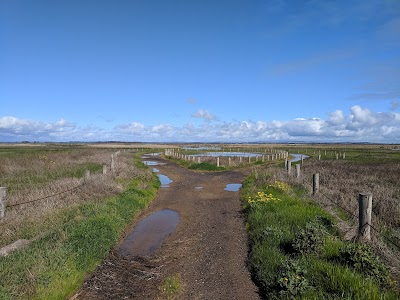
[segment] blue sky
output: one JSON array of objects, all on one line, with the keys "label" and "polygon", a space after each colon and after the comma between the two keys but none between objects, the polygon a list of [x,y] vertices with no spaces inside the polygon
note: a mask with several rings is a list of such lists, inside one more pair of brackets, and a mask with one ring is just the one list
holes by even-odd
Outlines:
[{"label": "blue sky", "polygon": [[0,0],[0,141],[105,141],[109,140],[159,142],[283,142],[371,142],[400,143],[400,0],[301,1],[277,0],[240,0],[218,1],[200,0],[88,1]]}]

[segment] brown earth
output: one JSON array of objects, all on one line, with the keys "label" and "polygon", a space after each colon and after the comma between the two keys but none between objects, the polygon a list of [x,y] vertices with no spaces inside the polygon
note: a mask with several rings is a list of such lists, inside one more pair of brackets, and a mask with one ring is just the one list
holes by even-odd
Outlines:
[{"label": "brown earth", "polygon": [[[175,231],[167,237],[160,248],[151,257],[123,257],[118,254],[118,245],[108,257],[85,282],[81,290],[72,298],[77,299],[165,299],[170,297],[160,288],[167,277],[178,276],[181,284],[180,290],[172,299],[260,299],[257,288],[252,281],[250,274],[246,267],[246,259],[248,252],[248,243],[243,215],[241,209],[239,192],[224,191],[226,184],[233,183],[241,183],[246,175],[243,171],[208,172],[190,171],[166,160],[151,158],[167,164],[155,166],[160,170],[160,174],[166,175],[173,181],[168,188],[161,188],[156,197],[147,210],[143,212],[126,232],[127,235],[141,219],[153,213],[166,208],[174,210],[180,214],[180,221]],[[194,187],[204,187],[199,190]]]}]

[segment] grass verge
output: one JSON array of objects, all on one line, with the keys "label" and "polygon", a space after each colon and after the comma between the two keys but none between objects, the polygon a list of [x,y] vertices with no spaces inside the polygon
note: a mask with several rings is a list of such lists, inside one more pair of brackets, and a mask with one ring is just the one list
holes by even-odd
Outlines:
[{"label": "grass verge", "polygon": [[[103,260],[117,241],[122,231],[140,210],[144,209],[154,197],[159,187],[159,181],[156,175],[152,174],[152,181],[147,177],[137,177],[129,182],[126,189],[117,196],[101,200],[97,199],[89,200],[85,203],[63,209],[41,220],[35,226],[46,228],[44,233],[28,247],[15,252],[6,257],[0,257],[0,299],[64,299],[71,295],[80,287],[86,275],[94,270],[97,264]],[[136,166],[146,168],[137,162]]]},{"label": "grass verge", "polygon": [[368,246],[348,243],[341,240],[335,227],[333,217],[313,202],[304,200],[303,191],[294,188],[285,183],[277,181],[272,181],[270,175],[253,173],[244,182],[242,188],[242,197],[247,219],[247,227],[250,239],[249,263],[254,280],[259,286],[262,298],[267,299],[400,299],[400,294],[392,289],[393,285],[387,269],[372,252]]}]

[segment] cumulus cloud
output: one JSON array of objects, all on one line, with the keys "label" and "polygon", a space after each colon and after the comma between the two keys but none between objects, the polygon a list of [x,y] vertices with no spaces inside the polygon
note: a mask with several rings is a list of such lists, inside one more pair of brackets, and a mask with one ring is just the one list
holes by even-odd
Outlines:
[{"label": "cumulus cloud", "polygon": [[193,112],[192,117],[199,118],[209,121],[216,120],[217,118],[207,110],[202,109],[198,109],[194,114]]},{"label": "cumulus cloud", "polygon": [[[189,123],[182,126],[175,126],[166,123],[149,126],[136,122],[121,124],[108,131],[92,127],[82,128],[63,119],[50,123],[20,119],[10,116],[0,118],[0,141],[95,141],[119,140],[125,141],[160,142],[293,142],[366,142],[400,143],[400,113],[392,111],[386,112],[376,112],[357,105],[351,107],[347,114],[340,109],[329,113],[326,119],[320,118],[297,118],[292,120],[254,121],[243,121],[227,122],[221,121],[205,122],[197,126]],[[202,110],[197,112],[198,117],[208,120],[215,118],[206,111]]]}]

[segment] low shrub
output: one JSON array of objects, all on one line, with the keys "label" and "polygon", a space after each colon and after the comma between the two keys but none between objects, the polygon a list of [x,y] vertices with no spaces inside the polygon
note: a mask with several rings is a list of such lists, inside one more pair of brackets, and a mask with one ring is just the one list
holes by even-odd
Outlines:
[{"label": "low shrub", "polygon": [[391,279],[389,270],[367,244],[351,243],[346,243],[342,248],[340,252],[340,261],[349,266],[355,269],[359,272],[367,276],[376,280],[383,286],[391,286],[393,283]]}]

